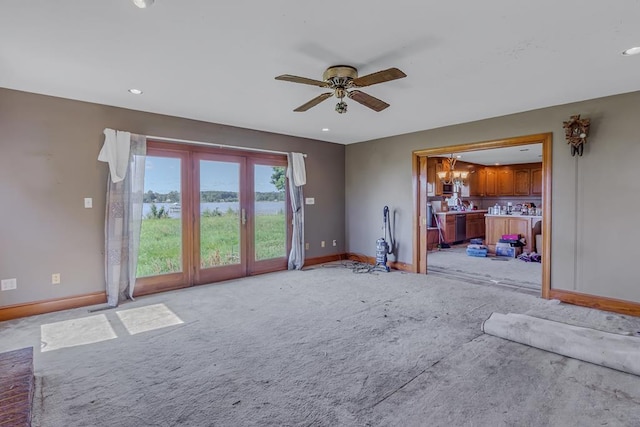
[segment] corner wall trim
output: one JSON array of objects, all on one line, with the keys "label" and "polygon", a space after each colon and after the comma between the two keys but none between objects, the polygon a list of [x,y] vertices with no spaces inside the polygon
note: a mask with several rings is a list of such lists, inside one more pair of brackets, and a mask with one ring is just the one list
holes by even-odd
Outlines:
[{"label": "corner wall trim", "polygon": [[24,317],[86,306],[107,303],[106,292],[98,292],[87,294],[62,298],[46,300],[0,307],[0,321],[4,321]]},{"label": "corner wall trim", "polygon": [[622,314],[640,317],[640,303],[586,294],[570,291],[551,289],[548,296],[552,299],[557,299],[563,302],[576,305]]},{"label": "corner wall trim", "polygon": [[325,263],[330,262],[338,261],[347,259],[347,254],[341,253],[342,254],[337,254],[311,258],[305,259],[304,266],[311,266]]}]

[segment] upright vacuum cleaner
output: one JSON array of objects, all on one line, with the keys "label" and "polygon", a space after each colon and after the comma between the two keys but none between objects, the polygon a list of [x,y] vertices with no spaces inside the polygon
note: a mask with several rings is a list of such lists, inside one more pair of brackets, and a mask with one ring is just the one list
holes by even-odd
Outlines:
[{"label": "upright vacuum cleaner", "polygon": [[[373,269],[380,269],[389,273],[390,269],[387,265],[387,255],[392,254],[394,250],[395,243],[392,235],[389,217],[389,210],[388,206],[384,206],[383,211],[383,223],[382,228],[384,236],[376,241],[376,263]],[[388,231],[389,237],[389,242],[386,241]]]}]

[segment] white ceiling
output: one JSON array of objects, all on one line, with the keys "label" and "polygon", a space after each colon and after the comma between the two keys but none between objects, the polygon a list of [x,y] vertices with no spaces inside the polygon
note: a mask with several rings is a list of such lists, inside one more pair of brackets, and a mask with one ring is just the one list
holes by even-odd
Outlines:
[{"label": "white ceiling", "polygon": [[434,157],[448,157],[453,155],[460,161],[488,166],[501,165],[531,163],[537,163],[542,162],[542,143],[532,144],[481,150],[456,153],[452,153]]},{"label": "white ceiling", "polygon": [[[0,87],[14,89],[346,144],[604,96],[640,90],[640,56],[624,57],[619,53],[627,48],[640,45],[640,0],[587,2],[577,0],[520,2],[496,0],[458,2],[403,0],[328,0],[316,2],[293,0],[248,1],[196,0],[158,0],[150,9],[137,9],[130,0],[2,0],[0,7]],[[289,74],[321,79],[325,67],[343,63],[357,67],[361,75],[396,66],[409,76],[403,79],[362,89],[392,105],[378,114],[351,100],[348,114],[340,115],[334,111],[335,97],[301,114],[292,110],[325,90],[321,88],[274,80],[276,75]],[[141,88],[145,93],[137,97],[126,92],[130,88]]]}]

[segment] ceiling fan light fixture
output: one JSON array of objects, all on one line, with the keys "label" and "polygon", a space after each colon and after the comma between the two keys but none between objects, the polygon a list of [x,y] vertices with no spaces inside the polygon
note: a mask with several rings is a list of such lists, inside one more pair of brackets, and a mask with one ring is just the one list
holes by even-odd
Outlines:
[{"label": "ceiling fan light fixture", "polygon": [[133,2],[137,7],[142,9],[147,8],[153,5],[155,0],[132,0]]}]

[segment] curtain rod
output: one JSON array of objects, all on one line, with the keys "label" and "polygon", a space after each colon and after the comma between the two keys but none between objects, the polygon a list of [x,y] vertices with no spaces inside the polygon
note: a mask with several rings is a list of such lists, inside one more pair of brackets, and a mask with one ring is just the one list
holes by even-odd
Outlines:
[{"label": "curtain rod", "polygon": [[[168,142],[172,142],[185,144],[198,145],[213,147],[232,149],[250,151],[287,155],[287,152],[246,147],[226,145],[224,144],[196,141],[164,137],[156,136],[146,135],[146,138],[161,141]],[[303,152],[303,155],[306,159],[307,154]]]}]

